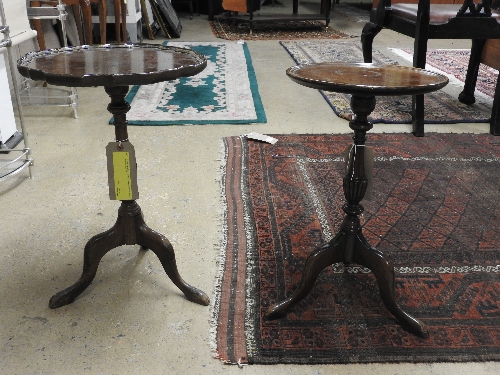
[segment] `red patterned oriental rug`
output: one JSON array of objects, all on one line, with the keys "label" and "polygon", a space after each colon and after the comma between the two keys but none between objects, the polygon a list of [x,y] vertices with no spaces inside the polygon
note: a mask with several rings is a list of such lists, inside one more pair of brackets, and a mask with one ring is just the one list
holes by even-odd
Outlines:
[{"label": "red patterned oriental rug", "polygon": [[342,178],[345,170],[343,158],[344,150],[351,141],[351,135],[277,135],[278,142],[272,145],[239,137],[224,138],[225,160],[222,183],[226,206],[225,233],[215,297],[212,305],[213,341],[216,356],[227,363],[272,364],[283,363],[316,364],[387,362],[437,362],[500,361],[500,183],[500,141],[488,135],[428,133],[424,139],[408,134],[368,134],[367,144],[375,153],[372,199],[363,201],[365,210],[361,218],[367,240],[390,257],[396,266],[396,300],[407,312],[420,319],[429,327],[429,339],[419,338],[404,330],[382,304],[376,282],[370,271],[355,264],[336,264],[322,271],[310,294],[283,319],[267,322],[263,317],[269,306],[289,295],[297,287],[308,253],[334,236],[343,218]]}]

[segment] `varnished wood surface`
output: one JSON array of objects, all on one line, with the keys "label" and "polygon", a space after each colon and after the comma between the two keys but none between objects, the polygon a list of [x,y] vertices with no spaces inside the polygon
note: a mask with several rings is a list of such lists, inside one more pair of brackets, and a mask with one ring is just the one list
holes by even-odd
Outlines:
[{"label": "varnished wood surface", "polygon": [[207,63],[204,56],[190,49],[148,44],[127,45],[123,44],[112,44],[108,45],[71,47],[28,53],[18,61],[18,70],[22,76],[35,80],[43,81],[54,85],[78,87],[93,86],[122,86],[155,83],[197,74],[205,68]]},{"label": "varnished wood surface", "polygon": [[309,87],[326,91],[339,92],[365,96],[370,95],[377,96],[422,94],[437,90],[445,86],[448,82],[448,77],[424,70],[410,67],[395,65],[380,65],[369,63],[337,63],[325,62],[321,63],[300,65],[289,68],[286,73],[291,79],[300,84]]},{"label": "varnished wood surface", "polygon": [[[486,43],[483,50],[481,59],[481,63],[489,66],[497,70],[500,70],[500,39],[489,39]],[[499,84],[497,81],[497,85]]]}]

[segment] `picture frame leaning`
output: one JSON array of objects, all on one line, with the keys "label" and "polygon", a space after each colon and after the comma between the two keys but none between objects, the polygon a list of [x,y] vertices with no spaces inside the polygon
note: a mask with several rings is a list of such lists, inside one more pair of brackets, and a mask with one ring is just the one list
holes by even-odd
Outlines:
[{"label": "picture frame leaning", "polygon": [[158,16],[154,12],[152,2],[152,0],[140,0],[142,16],[146,27],[149,39],[154,40],[156,34],[161,28],[158,21],[157,22]]},{"label": "picture frame leaning", "polygon": [[170,32],[169,31],[170,36],[175,37],[181,37],[182,26],[180,21],[175,10],[171,4],[169,0],[150,0],[151,3],[155,3],[159,12],[160,18],[161,16],[163,22],[159,22],[166,25]]}]

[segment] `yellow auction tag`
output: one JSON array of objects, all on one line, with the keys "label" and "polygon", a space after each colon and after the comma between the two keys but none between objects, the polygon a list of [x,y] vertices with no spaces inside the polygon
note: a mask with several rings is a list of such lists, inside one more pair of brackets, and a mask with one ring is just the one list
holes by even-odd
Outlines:
[{"label": "yellow auction tag", "polygon": [[119,200],[132,200],[132,193],[130,169],[130,154],[127,152],[113,152],[113,163],[115,191],[116,199]]},{"label": "yellow auction tag", "polygon": [[109,194],[111,200],[131,200],[138,199],[137,176],[137,169],[134,149],[130,142],[123,142],[119,143],[115,142],[110,142],[106,148],[108,171]]}]

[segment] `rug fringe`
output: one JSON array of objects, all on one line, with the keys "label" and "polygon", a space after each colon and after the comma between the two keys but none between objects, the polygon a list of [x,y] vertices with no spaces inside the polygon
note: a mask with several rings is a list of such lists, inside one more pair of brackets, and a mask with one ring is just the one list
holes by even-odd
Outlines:
[{"label": "rug fringe", "polygon": [[219,219],[221,222],[219,236],[220,241],[219,252],[216,261],[217,270],[210,307],[210,326],[209,335],[210,347],[214,358],[220,359],[225,363],[232,364],[236,364],[229,361],[221,356],[217,349],[217,336],[218,320],[220,308],[221,288],[226,255],[227,239],[227,205],[225,187],[226,166],[227,156],[227,146],[225,141],[223,138],[220,142],[220,164],[218,171],[217,179],[219,183],[221,203],[221,209],[219,213]]}]

